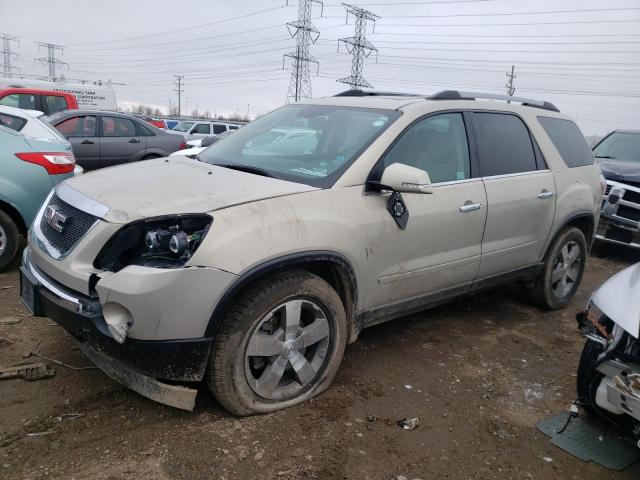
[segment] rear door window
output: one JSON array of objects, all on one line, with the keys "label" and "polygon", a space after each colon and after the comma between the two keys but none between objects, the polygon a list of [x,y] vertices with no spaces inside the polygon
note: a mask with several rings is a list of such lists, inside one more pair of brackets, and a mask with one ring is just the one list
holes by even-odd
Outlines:
[{"label": "rear door window", "polygon": [[44,106],[46,111],[44,113],[48,115],[61,111],[68,109],[68,105],[66,100],[63,96],[55,95],[47,95],[43,96],[44,102]]},{"label": "rear door window", "polygon": [[107,137],[136,137],[136,128],[134,122],[129,119],[117,117],[102,116],[102,136]]},{"label": "rear door window", "polygon": [[213,133],[215,134],[219,134],[225,132],[227,129],[226,125],[214,124],[213,127]]},{"label": "rear door window", "polygon": [[534,171],[537,169],[533,143],[527,127],[519,117],[509,114],[495,113],[473,112],[473,122],[480,163],[480,172],[483,177]]},{"label": "rear door window", "polygon": [[97,136],[96,127],[97,125],[96,116],[78,116],[67,119],[56,125],[56,129],[68,138],[75,137],[93,137]]},{"label": "rear door window", "polygon": [[19,132],[26,125],[27,121],[26,119],[12,115],[4,113],[0,113],[0,125],[1,125]]},{"label": "rear door window", "polygon": [[591,151],[583,135],[575,123],[569,120],[539,116],[538,120],[558,151],[567,166],[570,168],[591,165],[595,162]]}]

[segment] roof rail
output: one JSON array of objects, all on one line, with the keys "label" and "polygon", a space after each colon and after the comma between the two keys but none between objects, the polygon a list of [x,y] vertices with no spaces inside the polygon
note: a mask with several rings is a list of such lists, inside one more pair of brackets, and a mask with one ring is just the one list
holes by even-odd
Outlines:
[{"label": "roof rail", "polygon": [[474,100],[478,99],[501,100],[509,102],[513,101],[521,104],[525,106],[533,107],[551,111],[560,112],[560,110],[552,103],[545,101],[541,101],[518,97],[514,97],[506,95],[486,93],[470,92],[463,92],[455,90],[446,90],[434,94],[426,98],[433,100]]},{"label": "roof rail", "polygon": [[387,96],[410,97],[425,97],[425,94],[404,93],[400,92],[394,92],[372,91],[367,91],[356,89],[351,90],[347,90],[334,95],[334,97],[353,97],[376,96]]}]

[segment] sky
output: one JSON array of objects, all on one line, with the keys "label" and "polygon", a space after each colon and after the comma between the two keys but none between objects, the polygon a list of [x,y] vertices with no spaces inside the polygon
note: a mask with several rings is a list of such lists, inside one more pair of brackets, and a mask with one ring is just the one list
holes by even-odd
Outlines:
[{"label": "sky", "polygon": [[[364,77],[378,90],[429,94],[446,89],[506,93],[507,72],[514,64],[516,96],[550,101],[577,120],[585,135],[600,135],[617,128],[640,128],[640,0],[374,0],[370,2],[354,0],[353,4],[369,10],[381,18],[367,25],[367,39],[378,49],[365,60]],[[12,63],[25,75],[47,75],[47,66],[33,60],[47,54],[35,42],[55,43],[65,48],[58,58],[69,65],[58,70],[68,79],[112,80],[120,108],[139,103],[165,108],[177,102],[173,75],[184,75],[183,114],[196,109],[218,114],[239,113],[254,116],[275,109],[285,102],[291,75],[291,62],[282,60],[284,54],[295,51],[295,43],[285,25],[298,18],[297,0],[248,0],[134,0],[85,1],[59,0],[0,0],[0,33],[20,37],[11,47],[18,56]],[[350,75],[351,57],[338,39],[354,35],[354,22],[340,2],[331,0],[312,4],[312,20],[320,35],[310,49],[320,66],[310,65],[313,97],[333,95],[349,87],[335,80]]]}]

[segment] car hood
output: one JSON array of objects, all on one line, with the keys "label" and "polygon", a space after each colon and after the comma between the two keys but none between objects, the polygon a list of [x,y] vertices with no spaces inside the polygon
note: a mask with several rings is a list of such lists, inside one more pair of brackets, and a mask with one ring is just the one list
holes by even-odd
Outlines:
[{"label": "car hood", "polygon": [[637,263],[616,274],[608,280],[598,289],[592,294],[592,302],[606,315],[625,330],[636,338],[640,336],[640,295],[637,294],[640,287],[640,263]]},{"label": "car hood", "polygon": [[197,155],[204,151],[207,147],[192,147],[194,148],[190,148],[174,152],[169,155],[170,157],[181,156],[190,156]]},{"label": "car hood", "polygon": [[171,157],[137,162],[127,165],[107,168],[95,171],[67,180],[58,190],[58,196],[72,205],[90,211],[106,221],[117,223],[126,223],[143,218],[174,214],[195,213],[205,213],[232,206],[264,199],[316,190],[314,187],[211,165],[183,157]]},{"label": "car hood", "polygon": [[604,161],[599,163],[599,165],[606,179],[623,183],[628,182],[640,182],[640,163],[635,162],[615,161]]}]

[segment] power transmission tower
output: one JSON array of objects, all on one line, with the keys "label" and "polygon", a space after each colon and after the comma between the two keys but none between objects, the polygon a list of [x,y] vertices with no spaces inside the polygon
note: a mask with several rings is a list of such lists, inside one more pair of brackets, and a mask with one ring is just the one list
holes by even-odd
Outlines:
[{"label": "power transmission tower", "polygon": [[8,78],[12,76],[13,70],[17,70],[17,68],[11,65],[11,61],[13,58],[17,58],[18,55],[11,50],[11,42],[18,42],[18,37],[13,36],[6,34],[0,35],[0,39],[2,39],[2,51],[1,51],[3,58],[3,72],[2,76]]},{"label": "power transmission tower", "polygon": [[38,48],[45,47],[47,48],[47,57],[36,58],[35,61],[36,62],[44,64],[48,64],[49,74],[49,78],[52,82],[57,80],[56,71],[56,66],[67,66],[68,69],[68,64],[56,58],[56,51],[59,51],[62,55],[63,51],[63,47],[59,45],[42,42],[37,42]]},{"label": "power transmission tower", "polygon": [[506,74],[507,78],[509,79],[505,86],[506,86],[506,90],[508,95],[512,97],[516,89],[514,85],[514,79],[516,78],[516,74],[514,72],[514,66],[512,65],[510,73],[508,71]]},{"label": "power transmission tower", "polygon": [[377,49],[366,37],[366,30],[367,22],[372,21],[375,28],[375,21],[380,17],[367,10],[346,3],[342,3],[347,12],[347,22],[350,14],[354,16],[355,20],[355,29],[354,36],[339,39],[338,44],[338,50],[341,41],[344,43],[349,53],[352,54],[352,59],[351,76],[336,80],[350,85],[351,89],[357,89],[358,87],[371,88],[373,87],[363,76],[363,70],[364,60],[370,56],[373,51],[377,53]]},{"label": "power transmission tower", "polygon": [[181,96],[184,92],[183,87],[182,89],[183,83],[184,75],[174,75],[175,83],[175,84],[174,92],[176,92],[178,96],[178,117],[182,116],[181,115]]},{"label": "power transmission tower", "polygon": [[286,99],[286,103],[298,100],[311,97],[312,93],[309,64],[314,63],[319,67],[319,63],[317,59],[310,54],[309,49],[310,45],[316,42],[319,36],[319,32],[311,21],[312,4],[316,3],[323,7],[322,0],[299,0],[298,20],[294,22],[290,22],[286,24],[288,30],[292,38],[296,38],[296,48],[295,52],[285,54],[283,58],[283,70],[286,57],[292,59],[292,64],[291,77]]}]

